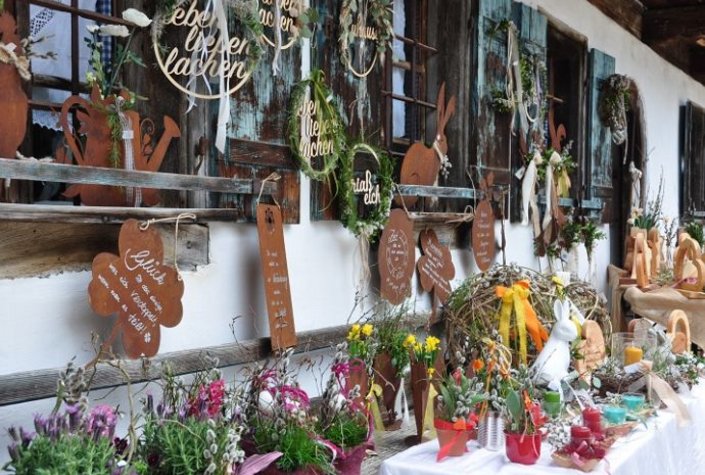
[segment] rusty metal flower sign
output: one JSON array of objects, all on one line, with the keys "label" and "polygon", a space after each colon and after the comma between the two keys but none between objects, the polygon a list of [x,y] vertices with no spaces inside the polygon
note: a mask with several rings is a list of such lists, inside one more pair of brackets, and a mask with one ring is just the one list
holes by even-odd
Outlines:
[{"label": "rusty metal flower sign", "polygon": [[127,356],[131,358],[150,357],[157,354],[160,342],[160,326],[175,327],[181,320],[183,310],[181,300],[185,288],[175,268],[165,265],[163,261],[164,255],[163,244],[159,233],[153,228],[141,229],[138,221],[130,219],[123,224],[119,237],[119,255],[108,253],[100,253],[94,258],[92,266],[92,279],[89,285],[89,298],[91,306],[96,313],[106,317],[116,313],[118,317],[112,332],[104,347],[109,345],[121,332],[123,345]]}]

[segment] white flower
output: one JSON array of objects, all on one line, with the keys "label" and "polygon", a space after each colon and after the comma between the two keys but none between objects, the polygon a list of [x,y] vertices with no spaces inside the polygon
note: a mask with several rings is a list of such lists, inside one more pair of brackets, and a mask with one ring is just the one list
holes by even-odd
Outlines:
[{"label": "white flower", "polygon": [[98,31],[100,28],[97,24],[93,23],[86,26],[87,31],[92,34]]},{"label": "white flower", "polygon": [[554,151],[551,156],[549,160],[549,161],[552,166],[556,166],[558,165],[562,162],[562,158],[561,157],[558,153]]},{"label": "white flower", "polygon": [[136,9],[132,8],[128,8],[122,12],[122,18],[126,21],[131,23],[139,27],[146,27],[150,25],[152,21],[149,17],[142,12]]},{"label": "white flower", "polygon": [[127,27],[123,25],[104,25],[99,28],[99,34],[105,36],[128,37],[130,33]]}]

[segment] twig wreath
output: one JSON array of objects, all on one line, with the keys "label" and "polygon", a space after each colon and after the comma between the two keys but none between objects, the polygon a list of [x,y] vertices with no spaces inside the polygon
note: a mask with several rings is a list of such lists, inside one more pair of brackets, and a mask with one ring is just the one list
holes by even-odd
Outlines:
[{"label": "twig wreath", "polygon": [[[339,170],[338,182],[341,201],[341,221],[346,228],[350,230],[357,236],[364,236],[370,239],[383,229],[389,216],[393,191],[393,164],[390,158],[382,151],[361,141],[350,146],[342,157],[342,161]],[[358,203],[356,199],[354,171],[354,163],[357,153],[366,153],[372,156],[379,165],[376,175],[376,182],[368,185],[379,185],[379,199],[366,218],[361,218],[358,213]]]},{"label": "twig wreath", "polygon": [[610,128],[613,142],[617,145],[624,143],[627,138],[627,114],[631,99],[630,85],[631,87],[631,79],[626,75],[613,74],[604,81],[601,88],[598,109],[599,115],[604,125]]},{"label": "twig wreath", "polygon": [[[264,48],[262,44],[263,28],[259,18],[258,0],[221,0],[224,7],[231,17],[235,18],[242,27],[247,45],[247,51],[248,57],[246,78],[250,75],[257,66],[262,56]],[[185,4],[197,0],[158,0],[155,14],[152,23],[151,37],[156,50],[166,52],[166,47],[160,43],[165,28],[174,14],[175,10]]]},{"label": "twig wreath", "polygon": [[[340,15],[340,23],[339,46],[342,61],[346,68],[359,78],[368,76],[378,60],[381,64],[394,35],[392,20],[392,0],[344,0]],[[375,55],[368,69],[364,71],[359,71],[354,68],[349,47],[354,45],[356,39],[369,40],[374,41]],[[353,24],[353,14],[357,14],[357,21]],[[366,23],[368,18],[372,20],[371,26]]]},{"label": "twig wreath", "polygon": [[[290,149],[297,160],[303,173],[309,178],[321,181],[326,179],[333,170],[339,158],[344,152],[347,142],[344,125],[339,110],[338,104],[333,94],[325,83],[325,74],[320,70],[313,70],[308,79],[300,81],[294,88],[292,92],[288,121],[288,129]],[[322,168],[318,170],[313,168],[312,162],[314,158],[319,158],[322,164]]]}]

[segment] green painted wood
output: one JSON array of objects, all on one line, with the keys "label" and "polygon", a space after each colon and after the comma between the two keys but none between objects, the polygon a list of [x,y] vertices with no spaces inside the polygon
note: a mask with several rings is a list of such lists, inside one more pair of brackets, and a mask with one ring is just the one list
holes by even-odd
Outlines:
[{"label": "green painted wood", "polygon": [[[0,158],[0,177],[14,179],[67,183],[90,184],[180,190],[204,190],[223,193],[254,194],[253,179],[230,179],[215,177],[192,176],[168,173],[81,166],[42,162],[34,160],[21,160]],[[270,194],[276,191],[276,184],[269,182],[264,185],[266,194]]]},{"label": "green painted wood", "polygon": [[530,7],[524,4],[514,3],[513,8],[513,15],[515,23],[519,31],[519,36],[522,42],[522,48],[530,54],[537,55],[545,59],[546,55],[547,37],[547,20],[546,16],[537,10]]},{"label": "green painted wood", "polygon": [[681,167],[682,172],[681,183],[681,212],[683,216],[701,217],[705,215],[705,110],[689,101],[681,110]]},{"label": "green painted wood", "polygon": [[600,92],[604,81],[615,72],[615,58],[592,48],[589,53],[588,106],[588,149],[592,186],[611,187],[612,181],[612,144],[609,127],[605,126],[599,118],[599,108]]}]

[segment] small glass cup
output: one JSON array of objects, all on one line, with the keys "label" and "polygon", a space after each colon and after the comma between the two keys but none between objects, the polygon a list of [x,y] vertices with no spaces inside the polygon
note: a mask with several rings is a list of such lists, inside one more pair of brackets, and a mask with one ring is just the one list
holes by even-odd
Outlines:
[{"label": "small glass cup", "polygon": [[648,335],[644,338],[638,339],[631,333],[621,332],[623,333],[614,333],[612,337],[611,354],[614,359],[619,362],[622,367],[639,362],[643,359],[650,350],[656,346],[656,341],[654,335]]},{"label": "small glass cup", "polygon": [[627,393],[622,396],[622,401],[624,406],[631,412],[639,412],[643,408],[645,401],[645,395],[637,393]]},{"label": "small glass cup", "polygon": [[623,424],[626,419],[627,411],[625,407],[615,406],[606,406],[603,410],[603,414],[606,420],[611,424]]}]

